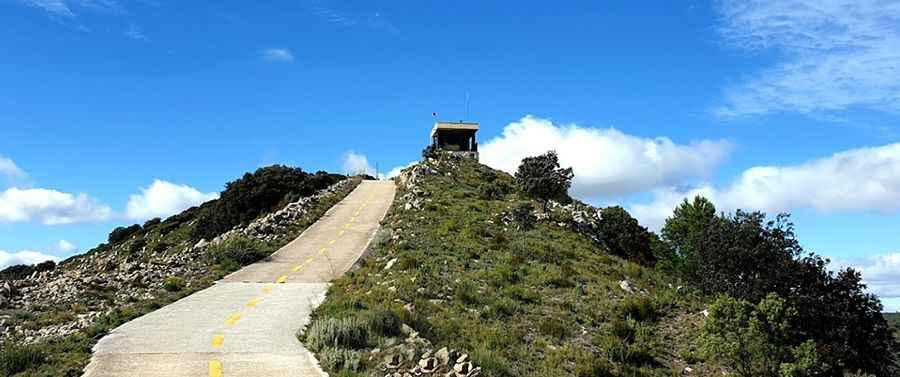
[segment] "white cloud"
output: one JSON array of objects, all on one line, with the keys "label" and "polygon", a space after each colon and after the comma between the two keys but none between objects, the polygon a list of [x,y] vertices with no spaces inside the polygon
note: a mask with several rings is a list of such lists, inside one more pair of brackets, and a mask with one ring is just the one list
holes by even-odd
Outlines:
[{"label": "white cloud", "polygon": [[126,206],[125,217],[136,220],[144,220],[156,217],[164,218],[207,201],[218,198],[218,193],[203,193],[190,186],[177,184],[157,179],[149,187],[140,189],[142,193],[131,195]]},{"label": "white cloud", "polygon": [[76,250],[77,248],[75,245],[68,241],[64,240],[59,240],[56,244],[56,250],[62,252],[70,252]]},{"label": "white cloud", "polygon": [[900,298],[900,252],[894,252],[875,256],[853,262],[841,261],[834,261],[835,268],[851,267],[861,272],[864,281],[871,292],[877,294],[881,299]]},{"label": "white cloud", "polygon": [[263,60],[269,61],[284,62],[291,62],[295,59],[292,51],[288,49],[278,48],[270,48],[262,51],[262,56]]},{"label": "white cloud", "polygon": [[349,175],[366,174],[375,176],[376,172],[374,167],[369,162],[366,156],[362,154],[359,154],[352,150],[349,150],[344,155],[342,165],[342,171]]},{"label": "white cloud", "polygon": [[401,173],[403,169],[405,169],[414,165],[418,163],[418,161],[413,161],[405,165],[397,166],[391,169],[387,174],[379,178],[391,178],[395,177]]},{"label": "white cloud", "polygon": [[18,167],[11,159],[0,155],[0,176],[5,176],[7,180],[12,181],[26,178],[25,172]]},{"label": "white cloud", "polygon": [[65,224],[88,221],[97,221],[109,218],[112,212],[109,206],[103,204],[85,194],[74,194],[39,188],[29,189],[10,188],[0,193],[0,222],[18,222],[36,220],[46,225]]},{"label": "white cloud", "polygon": [[658,229],[675,206],[684,198],[700,194],[712,200],[720,210],[731,211],[735,209],[760,210],[770,212],[787,211],[803,208],[810,208],[824,213],[858,211],[895,213],[900,210],[900,142],[879,147],[863,148],[846,151],[802,164],[789,166],[762,166],[746,169],[736,180],[722,189],[705,184],[689,191],[667,188],[654,190],[654,200],[649,203],[632,205],[630,210],[644,224],[652,229]]},{"label": "white cloud", "polygon": [[25,4],[46,11],[54,15],[70,18],[77,16],[73,10],[74,8],[83,8],[98,11],[121,11],[121,7],[117,1],[111,0],[19,0]]},{"label": "white cloud", "polygon": [[492,167],[512,173],[516,171],[522,158],[541,154],[549,150],[556,150],[562,166],[570,166],[574,169],[573,194],[584,197],[616,196],[634,193],[669,184],[677,184],[688,178],[705,177],[713,168],[724,160],[731,148],[729,142],[706,140],[689,144],[677,144],[667,138],[646,138],[629,135],[612,128],[603,129],[577,126],[573,124],[565,125],[554,124],[550,121],[529,115],[505,127],[502,135],[482,143],[479,148],[481,162]]},{"label": "white cloud", "polygon": [[131,39],[142,41],[146,41],[147,39],[146,35],[145,35],[140,27],[135,24],[131,24],[124,34]]},{"label": "white cloud", "polygon": [[20,251],[16,253],[10,253],[0,249],[0,270],[9,266],[25,264],[26,265],[31,265],[43,262],[49,260],[53,260],[54,262],[58,262],[60,258],[50,255],[49,255],[34,251]]},{"label": "white cloud", "polygon": [[778,54],[773,66],[754,74],[739,84],[726,90],[724,104],[713,111],[717,116],[734,117],[782,112],[813,113],[826,113],[858,108],[895,113],[900,112],[900,2],[875,0],[724,0],[718,8],[722,22],[720,30],[726,42],[736,47],[753,52],[772,50]]}]

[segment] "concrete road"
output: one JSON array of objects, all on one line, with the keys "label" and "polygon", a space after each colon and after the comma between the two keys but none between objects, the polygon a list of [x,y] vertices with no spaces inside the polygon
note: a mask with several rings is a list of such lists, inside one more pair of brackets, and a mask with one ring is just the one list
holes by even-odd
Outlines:
[{"label": "concrete road", "polygon": [[337,204],[300,236],[279,250],[266,260],[248,266],[224,278],[213,286],[118,327],[94,345],[92,360],[85,370],[84,376],[325,376],[314,357],[296,338],[297,331],[307,324],[312,310],[322,302],[330,281],[347,271],[362,254],[393,200],[395,189],[393,182],[364,181],[342,201]]}]

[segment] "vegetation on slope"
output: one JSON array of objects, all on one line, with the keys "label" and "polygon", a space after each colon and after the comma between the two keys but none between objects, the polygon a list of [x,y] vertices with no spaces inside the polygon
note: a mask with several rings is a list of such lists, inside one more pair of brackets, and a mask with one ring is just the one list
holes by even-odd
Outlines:
[{"label": "vegetation on slope", "polygon": [[[543,204],[524,196],[511,176],[465,160],[433,160],[427,167],[436,169],[417,188],[426,199],[421,210],[406,209],[409,187],[402,186],[395,203],[384,221],[385,230],[360,268],[335,281],[325,301],[314,313],[314,320],[303,340],[324,360],[333,360],[335,354],[351,355],[351,363],[322,363],[334,373],[383,375],[383,361],[398,339],[398,325],[408,325],[438,348],[447,347],[469,353],[472,360],[488,376],[670,375],[668,344],[660,334],[660,319],[677,307],[701,310],[692,295],[678,292],[662,274],[599,248],[594,240],[571,229],[571,214],[560,207],[550,209],[545,219],[537,219]],[[323,323],[329,323],[335,330],[322,333]],[[414,364],[426,349],[418,349],[412,360]]]},{"label": "vegetation on slope", "polygon": [[[237,226],[243,226],[287,204],[309,196],[342,180],[343,176],[324,173],[309,174],[300,169],[281,166],[272,166],[260,169],[228,184],[220,198],[162,220],[153,219],[143,224],[117,228],[110,233],[108,242],[58,265],[16,266],[0,272],[5,279],[20,279],[41,271],[60,273],[83,269],[88,279],[95,278],[105,273],[115,273],[123,265],[141,265],[151,268],[173,258],[195,268],[185,268],[183,276],[165,276],[145,287],[128,286],[126,290],[136,289],[136,294],[119,299],[123,292],[110,292],[110,281],[98,282],[76,302],[63,301],[52,304],[37,302],[30,306],[0,311],[7,319],[6,326],[33,329],[70,321],[96,306],[104,312],[85,328],[66,336],[42,338],[36,342],[26,342],[14,333],[2,340],[3,348],[0,354],[0,376],[78,376],[90,357],[91,348],[96,341],[115,327],[210,285],[221,276],[267,256],[295,237],[359,184],[359,178],[354,178],[338,190],[315,201],[304,217],[272,239],[260,240],[238,234],[220,243],[206,247],[197,247],[198,241],[205,238],[209,240]],[[97,271],[94,265],[99,259],[105,267]]]},{"label": "vegetation on slope", "polygon": [[[467,352],[481,374],[491,376],[710,376],[734,373],[743,376],[895,376],[897,344],[875,297],[868,293],[854,270],[830,271],[825,260],[802,249],[785,214],[768,221],[764,213],[717,214],[714,205],[702,198],[681,204],[659,237],[644,229],[620,206],[596,210],[598,221],[584,221],[587,206],[559,195],[569,176],[551,154],[532,159],[514,178],[470,160],[432,157],[402,174],[399,194],[368,257],[361,261],[361,267],[335,282],[301,339],[316,353],[325,368],[336,375],[370,375],[421,370],[440,347]],[[547,175],[548,180],[528,180],[535,174]]]}]

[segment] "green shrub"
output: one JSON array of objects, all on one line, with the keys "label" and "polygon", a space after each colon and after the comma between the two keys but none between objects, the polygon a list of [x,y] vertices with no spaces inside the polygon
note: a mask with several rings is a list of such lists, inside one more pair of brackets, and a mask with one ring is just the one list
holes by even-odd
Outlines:
[{"label": "green shrub", "polygon": [[132,235],[142,230],[141,225],[135,224],[127,227],[117,227],[109,234],[108,239],[108,243],[113,244],[118,243],[125,240]]},{"label": "green shrub", "polygon": [[543,318],[539,324],[539,331],[543,334],[552,338],[558,339],[562,339],[570,335],[570,330],[569,325],[564,319],[548,316]]},{"label": "green shrub", "polygon": [[338,347],[353,348],[357,349],[365,347],[368,343],[369,338],[368,325],[363,319],[354,316],[345,318],[325,318],[315,321],[309,328],[306,335],[306,345],[311,349],[317,352],[328,347]]},{"label": "green shrub", "polygon": [[546,204],[548,200],[569,201],[568,192],[573,176],[572,168],[561,168],[555,151],[551,151],[542,155],[533,157],[527,157],[522,160],[515,175],[516,180],[527,195],[541,201],[546,211]]},{"label": "green shrub", "polygon": [[248,223],[263,214],[302,197],[309,196],[345,178],[344,176],[318,172],[314,174],[305,173],[302,169],[278,165],[260,168],[253,173],[246,173],[242,178],[228,183],[218,199],[201,205],[197,224],[192,235],[194,239],[210,239],[238,225]]},{"label": "green shrub", "polygon": [[631,296],[621,301],[618,305],[618,310],[622,318],[630,318],[639,321],[647,321],[655,319],[656,313],[651,299],[644,296]]},{"label": "green shrub", "polygon": [[798,312],[776,295],[770,294],[756,305],[726,296],[720,296],[710,307],[708,317],[702,328],[700,342],[704,356],[721,360],[741,376],[747,377],[764,376],[802,377],[817,375],[819,367],[814,342],[809,340],[798,344],[791,324],[796,318]]},{"label": "green shrub", "polygon": [[171,276],[164,279],[163,286],[165,290],[172,292],[176,292],[182,290],[185,286],[185,282],[182,278],[178,277]]},{"label": "green shrub", "polygon": [[270,255],[274,250],[271,246],[263,242],[250,238],[241,236],[237,236],[229,239],[221,243],[211,246],[208,250],[214,258],[215,262],[221,265],[227,270],[233,270],[260,260]]},{"label": "green shrub", "polygon": [[36,346],[30,345],[14,345],[8,344],[3,346],[2,351],[0,351],[0,367],[1,375],[6,376],[10,376],[38,367],[46,361],[47,357],[44,351]]},{"label": "green shrub", "polygon": [[318,359],[323,367],[327,370],[340,371],[356,371],[360,369],[361,361],[361,354],[356,351],[334,347],[327,347],[318,351]]}]

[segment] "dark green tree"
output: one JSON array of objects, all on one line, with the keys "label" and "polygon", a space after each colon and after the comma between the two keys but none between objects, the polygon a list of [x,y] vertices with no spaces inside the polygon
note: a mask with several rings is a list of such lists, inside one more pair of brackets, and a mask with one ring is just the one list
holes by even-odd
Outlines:
[{"label": "dark green tree", "polygon": [[541,202],[545,211],[548,200],[569,201],[568,193],[573,175],[572,168],[561,168],[555,151],[550,151],[542,155],[524,158],[517,170],[515,177],[522,189],[527,195]]},{"label": "dark green tree", "polygon": [[140,225],[135,224],[127,227],[117,227],[110,233],[108,237],[108,241],[111,245],[125,240],[142,229]]},{"label": "dark green tree", "polygon": [[697,280],[698,265],[697,252],[703,239],[705,231],[717,220],[715,206],[707,199],[698,195],[692,201],[684,200],[674,211],[672,216],[667,219],[661,232],[663,241],[670,251],[667,256],[671,259],[665,261],[672,269],[686,276],[688,280]]},{"label": "dark green tree", "polygon": [[599,230],[602,237],[603,243],[612,254],[646,265],[653,265],[656,261],[651,245],[654,236],[623,208],[618,206],[604,208],[600,212]]}]

